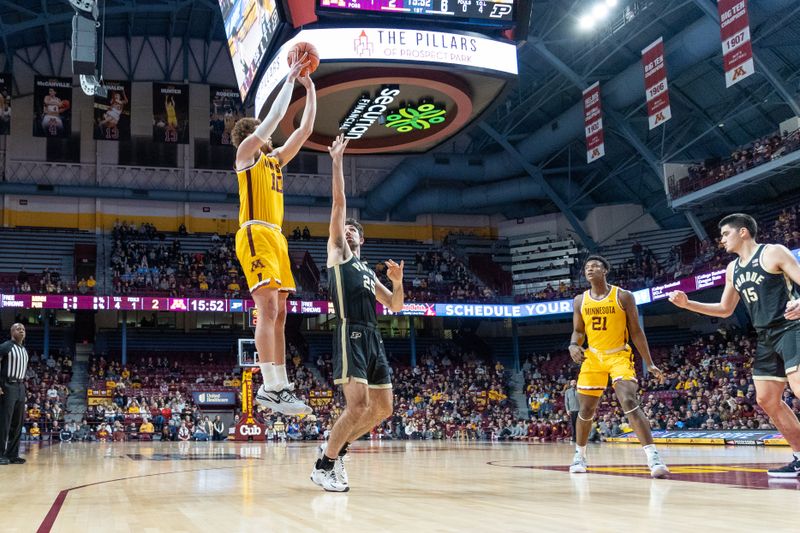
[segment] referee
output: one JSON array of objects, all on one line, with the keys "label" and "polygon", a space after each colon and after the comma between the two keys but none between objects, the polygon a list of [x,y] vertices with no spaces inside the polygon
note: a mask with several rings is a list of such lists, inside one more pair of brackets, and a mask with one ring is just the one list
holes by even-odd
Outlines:
[{"label": "referee", "polygon": [[0,452],[0,465],[25,463],[25,459],[19,456],[19,447],[25,409],[26,393],[24,381],[29,360],[27,352],[23,345],[26,334],[25,327],[19,323],[14,323],[10,330],[12,339],[0,344]]}]

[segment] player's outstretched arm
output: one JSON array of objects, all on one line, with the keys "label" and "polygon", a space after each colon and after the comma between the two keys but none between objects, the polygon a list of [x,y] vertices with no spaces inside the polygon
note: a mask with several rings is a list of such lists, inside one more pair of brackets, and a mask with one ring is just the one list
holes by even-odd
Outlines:
[{"label": "player's outstretched arm", "polygon": [[387,276],[392,282],[393,287],[391,291],[378,280],[376,284],[376,298],[385,306],[393,312],[398,312],[402,311],[404,303],[403,278],[404,260],[399,264],[390,259],[385,262],[387,269]]},{"label": "player's outstretched arm", "polygon": [[678,307],[702,314],[715,317],[726,318],[732,315],[739,301],[739,295],[733,285],[733,271],[734,261],[727,266],[726,277],[726,284],[720,302],[715,304],[709,303],[705,303],[689,300],[684,291],[673,291],[668,294],[669,301]]},{"label": "player's outstretched arm", "polygon": [[345,187],[343,171],[343,154],[349,141],[344,139],[343,135],[339,135],[328,149],[332,159],[332,208],[329,229],[329,237],[327,245],[327,266],[331,267],[349,260],[352,254],[345,237],[346,203]]},{"label": "player's outstretched arm", "polygon": [[581,364],[585,358],[583,345],[586,337],[585,332],[585,326],[581,312],[582,300],[583,295],[579,295],[574,298],[573,305],[574,309],[573,314],[573,331],[571,337],[569,348],[570,355],[574,362]]},{"label": "player's outstretched arm", "polygon": [[660,381],[663,377],[663,373],[653,362],[649,347],[648,341],[639,321],[638,309],[633,294],[629,291],[620,291],[620,302],[626,314],[626,323],[631,339],[650,372]]},{"label": "player's outstretched arm", "polygon": [[279,161],[281,166],[288,164],[296,155],[313,132],[313,128],[315,120],[317,108],[316,95],[314,83],[309,76],[300,76],[298,79],[299,83],[305,87],[307,93],[303,115],[300,125],[289,137],[284,145],[275,150],[275,154]]},{"label": "player's outstretched arm", "polygon": [[264,120],[259,124],[255,131],[241,142],[237,149],[236,160],[236,168],[242,168],[248,166],[259,153],[262,147],[269,139],[284,116],[291,102],[291,98],[294,87],[294,82],[298,77],[302,69],[308,66],[307,56],[305,53],[302,57],[293,59],[290,70],[283,85]]}]

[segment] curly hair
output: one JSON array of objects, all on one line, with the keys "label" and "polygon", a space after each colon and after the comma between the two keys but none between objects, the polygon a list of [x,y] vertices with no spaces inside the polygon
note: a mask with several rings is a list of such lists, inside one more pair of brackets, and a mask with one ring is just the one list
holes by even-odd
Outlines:
[{"label": "curly hair", "polygon": [[244,117],[236,122],[231,132],[231,141],[234,147],[238,147],[242,141],[255,131],[256,127],[261,123],[257,118]]},{"label": "curly hair", "polygon": [[352,218],[347,218],[345,222],[345,225],[351,225],[357,229],[361,238],[364,238],[364,232],[363,227],[356,219]]},{"label": "curly hair", "polygon": [[584,269],[587,263],[592,261],[596,261],[602,264],[606,271],[610,271],[611,269],[610,263],[603,257],[599,255],[589,255],[584,262]]}]

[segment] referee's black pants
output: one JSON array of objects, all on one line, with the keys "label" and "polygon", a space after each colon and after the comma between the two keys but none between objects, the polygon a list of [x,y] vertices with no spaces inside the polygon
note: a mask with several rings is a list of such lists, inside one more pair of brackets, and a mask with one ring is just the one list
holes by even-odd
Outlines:
[{"label": "referee's black pants", "polygon": [[0,396],[0,455],[4,456],[9,459],[19,458],[19,448],[24,415],[26,396],[25,384],[21,382],[13,383],[0,382],[3,392]]},{"label": "referee's black pants", "polygon": [[575,442],[577,433],[577,422],[579,411],[570,411],[570,417],[572,430],[571,441]]}]

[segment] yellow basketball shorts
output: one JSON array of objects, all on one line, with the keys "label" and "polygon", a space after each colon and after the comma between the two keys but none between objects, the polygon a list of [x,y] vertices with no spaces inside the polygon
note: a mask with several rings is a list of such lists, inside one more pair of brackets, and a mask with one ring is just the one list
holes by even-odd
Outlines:
[{"label": "yellow basketball shorts", "polygon": [[281,232],[276,229],[257,224],[252,224],[238,229],[236,236],[236,253],[245,275],[251,293],[261,287],[275,288],[286,291],[296,291],[295,281],[292,274],[288,251],[288,242]]},{"label": "yellow basketball shorts", "polygon": [[587,350],[586,358],[582,364],[577,383],[578,393],[593,396],[601,396],[607,387],[609,378],[611,376],[612,384],[620,380],[626,380],[637,381],[635,370],[633,353],[629,350],[625,350],[609,355],[599,355]]}]

